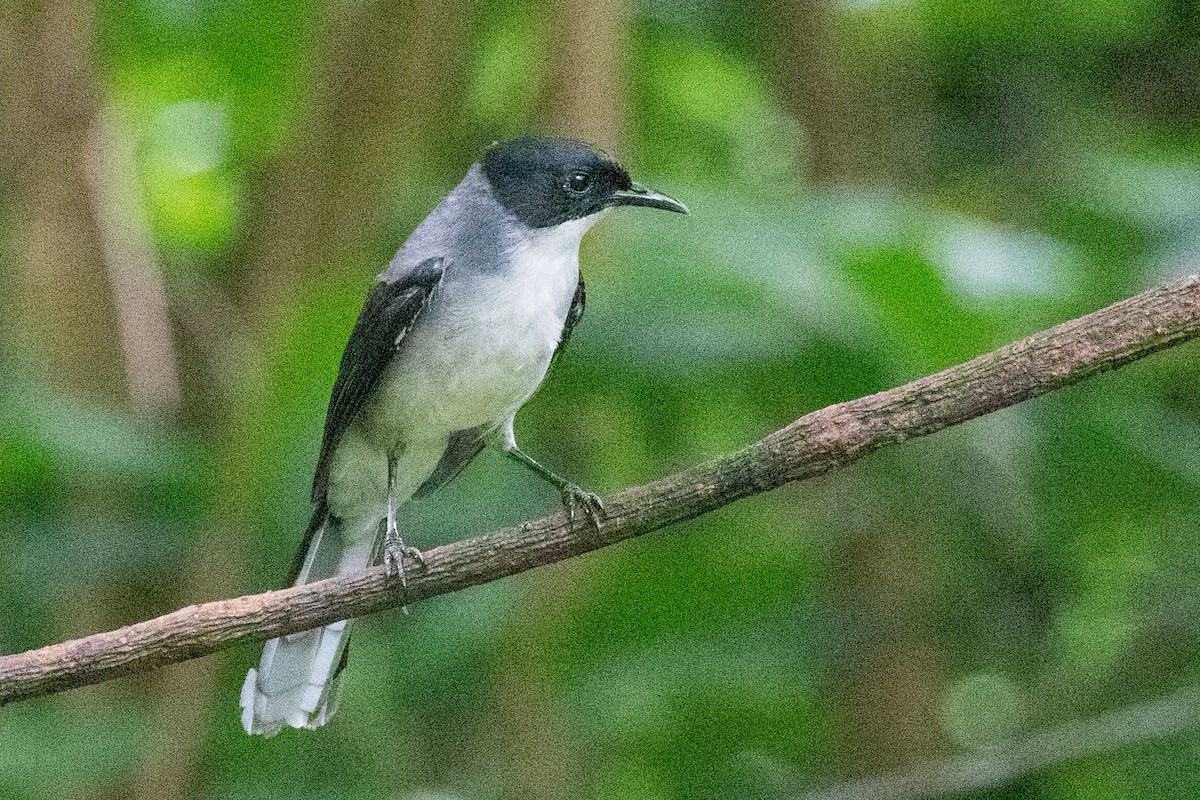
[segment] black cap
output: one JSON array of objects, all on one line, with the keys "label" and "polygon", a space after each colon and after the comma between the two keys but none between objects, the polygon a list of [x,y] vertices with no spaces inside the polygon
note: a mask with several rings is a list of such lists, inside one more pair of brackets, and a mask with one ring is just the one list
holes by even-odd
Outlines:
[{"label": "black cap", "polygon": [[523,137],[490,147],[485,153],[482,162],[483,170],[497,198],[505,208],[530,227],[548,227],[592,215],[608,207],[623,205],[645,206],[686,213],[686,207],[671,198],[651,191],[633,182],[625,169],[609,156],[581,141],[559,138]]}]

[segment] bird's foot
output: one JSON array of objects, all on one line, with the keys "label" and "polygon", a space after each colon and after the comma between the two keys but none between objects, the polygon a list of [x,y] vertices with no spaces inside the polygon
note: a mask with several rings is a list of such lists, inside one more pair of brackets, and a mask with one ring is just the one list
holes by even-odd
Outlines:
[{"label": "bird's foot", "polygon": [[404,556],[414,559],[425,567],[425,559],[423,553],[415,547],[404,543],[393,520],[389,520],[384,534],[383,559],[386,574],[390,577],[399,578],[402,588],[407,589],[407,583]]},{"label": "bird's foot", "polygon": [[568,514],[570,521],[574,523],[578,509],[585,514],[596,530],[599,530],[607,515],[603,502],[599,496],[585,490],[573,483],[566,483],[561,490],[562,503]]}]

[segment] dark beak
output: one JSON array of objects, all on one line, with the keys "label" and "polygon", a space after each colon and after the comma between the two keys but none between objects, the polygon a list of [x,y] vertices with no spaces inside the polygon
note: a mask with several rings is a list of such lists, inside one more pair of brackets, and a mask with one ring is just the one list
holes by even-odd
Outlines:
[{"label": "dark beak", "polygon": [[610,204],[614,206],[624,205],[631,206],[640,206],[665,210],[687,214],[689,209],[682,203],[672,198],[649,189],[635,182],[629,189],[614,191],[611,196]]}]

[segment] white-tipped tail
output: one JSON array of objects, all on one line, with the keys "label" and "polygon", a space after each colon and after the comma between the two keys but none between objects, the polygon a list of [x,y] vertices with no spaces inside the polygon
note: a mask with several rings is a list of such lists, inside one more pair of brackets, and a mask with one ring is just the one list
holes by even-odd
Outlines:
[{"label": "white-tipped tail", "polygon": [[265,645],[259,667],[249,670],[241,692],[242,724],[248,733],[271,736],[286,726],[311,729],[321,726],[336,712],[340,698],[340,661],[348,640],[349,621],[340,621],[321,629],[307,631],[268,641]]},{"label": "white-tipped tail", "polygon": [[[341,692],[341,672],[345,665],[343,660],[349,637],[350,621],[342,620],[321,628],[301,632],[270,640],[265,643],[258,667],[249,670],[241,691],[242,724],[247,733],[272,736],[286,726],[313,729],[326,723],[337,710]],[[328,521],[312,539],[297,585],[336,575],[361,574],[370,567],[374,559],[376,522],[352,532],[358,534],[343,546],[342,526]]]}]

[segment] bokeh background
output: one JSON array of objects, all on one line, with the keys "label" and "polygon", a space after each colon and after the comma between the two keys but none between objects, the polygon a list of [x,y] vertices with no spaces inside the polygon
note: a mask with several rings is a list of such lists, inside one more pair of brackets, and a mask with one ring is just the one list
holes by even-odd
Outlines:
[{"label": "bokeh background", "polygon": [[[308,483],[337,361],[368,286],[405,236],[492,141],[527,131],[563,131],[604,145],[646,183],[688,202],[693,215],[615,213],[584,242],[589,311],[547,384],[517,420],[528,450],[603,494],[735,449],[815,408],[897,385],[1200,267],[1200,14],[1196,0],[826,0],[300,1],[290,0],[3,0],[0,24],[0,652],[14,652],[144,619],[184,605],[279,587],[308,514]],[[1200,498],[1200,369],[1194,344],[675,528],[562,564],[367,620],[357,634],[342,712],[325,730],[250,740],[238,727],[238,689],[259,648],[251,642],[205,659],[0,709],[0,798],[778,798],[962,752],[1155,697],[1200,680],[1197,509]],[[1200,734],[1187,732],[1068,761],[975,795],[1018,798],[1184,797],[1200,795]],[[453,486],[404,511],[412,542],[427,547],[554,510],[554,493],[493,454],[485,454]]]}]

